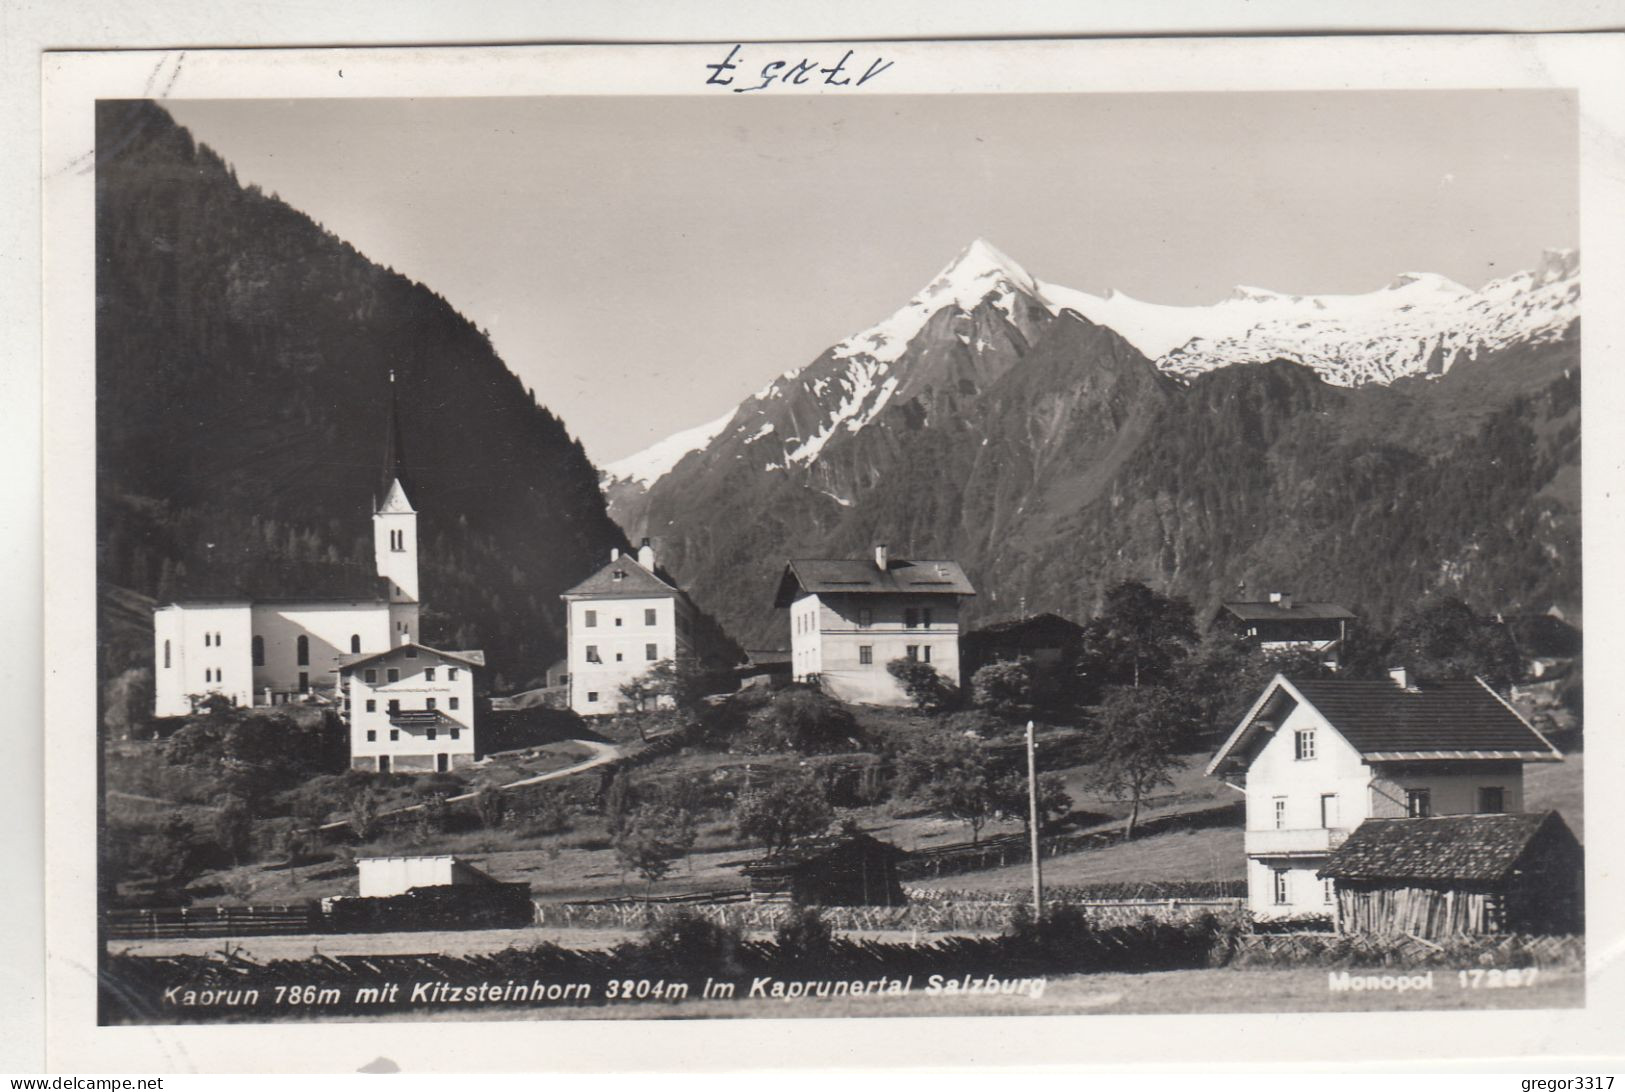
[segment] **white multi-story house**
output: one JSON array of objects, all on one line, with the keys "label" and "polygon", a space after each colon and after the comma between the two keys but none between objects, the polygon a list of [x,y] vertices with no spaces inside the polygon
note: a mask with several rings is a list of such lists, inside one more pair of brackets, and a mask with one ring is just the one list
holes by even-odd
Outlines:
[{"label": "white multi-story house", "polygon": [[904,706],[911,701],[886,666],[892,660],[902,658],[931,664],[949,683],[960,684],[959,617],[961,600],[976,593],[960,566],[954,561],[917,561],[891,557],[886,546],[876,546],[873,560],[790,559],[775,596],[775,607],[789,609],[793,680],[818,682],[832,695],[848,702]]},{"label": "white multi-story house", "polygon": [[1277,674],[1215,756],[1206,771],[1246,794],[1245,848],[1250,909],[1261,918],[1331,914],[1336,902],[1332,879],[1318,876],[1332,852],[1366,819],[1522,812],[1524,764],[1562,761],[1560,753],[1489,686],[1478,680],[1415,684],[1398,669],[1390,680],[1290,679]]},{"label": "white multi-story house", "polygon": [[333,691],[340,658],[404,645],[419,638],[419,598],[417,516],[403,486],[399,429],[392,409],[383,482],[373,510],[374,572],[348,581],[347,594],[326,597],[295,594],[296,589],[275,589],[275,595],[181,598],[154,609],[155,716],[176,716],[191,713],[195,697],[216,693],[241,706],[281,703]]},{"label": "white multi-story house", "polygon": [[665,659],[680,663],[695,657],[694,633],[697,610],[687,596],[658,565],[650,539],[644,538],[636,556],[613,549],[607,564],[562,595],[567,607],[567,660],[559,674],[567,678],[570,708],[582,715],[613,714],[627,704],[620,688]]},{"label": "white multi-story house", "polygon": [[474,672],[485,665],[482,651],[441,651],[414,642],[375,653],[341,656],[339,672],[343,704],[350,731],[352,768],[380,772],[444,772],[470,764],[475,756],[476,724]]}]

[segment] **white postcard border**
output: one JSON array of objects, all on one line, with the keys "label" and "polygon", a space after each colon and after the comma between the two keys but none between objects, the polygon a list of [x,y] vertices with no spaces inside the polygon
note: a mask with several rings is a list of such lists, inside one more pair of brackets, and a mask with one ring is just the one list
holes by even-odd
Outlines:
[{"label": "white postcard border", "polygon": [[45,386],[47,983],[50,1064],[76,1071],[346,1071],[385,1056],[407,1071],[802,1069],[889,1066],[1178,1064],[1200,1061],[1513,1064],[1534,1057],[1620,1056],[1616,1033],[1625,1007],[1625,934],[1619,847],[1601,834],[1621,827],[1621,797],[1603,771],[1621,770],[1620,686],[1604,674],[1625,643],[1620,622],[1621,454],[1611,417],[1625,402],[1618,360],[1625,333],[1625,243],[1625,94],[1615,73],[1625,69],[1625,37],[1594,35],[866,43],[742,46],[748,57],[835,60],[848,48],[894,61],[865,88],[773,85],[755,94],[894,94],[1571,87],[1580,91],[1582,247],[1589,309],[1583,336],[1587,428],[1583,434],[1586,598],[1593,604],[1587,643],[1594,674],[1588,701],[1588,1004],[1584,1010],[1277,1016],[1118,1016],[710,1021],[426,1021],[98,1028],[95,1024],[95,732],[95,678],[93,112],[96,98],[245,98],[735,93],[706,83],[707,69],[737,43],[705,45],[62,53],[45,58]]}]

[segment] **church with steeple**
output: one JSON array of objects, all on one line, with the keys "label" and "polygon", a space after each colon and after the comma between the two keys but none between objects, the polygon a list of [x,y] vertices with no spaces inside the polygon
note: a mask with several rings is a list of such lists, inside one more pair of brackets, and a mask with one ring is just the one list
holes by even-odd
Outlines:
[{"label": "church with steeple", "polygon": [[272,596],[180,598],[154,609],[155,716],[174,716],[192,713],[197,698],[219,694],[240,707],[306,701],[341,701],[339,670],[344,662],[414,644],[419,640],[420,599],[417,513],[411,503],[391,373],[391,406],[382,476],[371,507],[376,575],[340,596],[310,596],[297,588],[271,589]]}]

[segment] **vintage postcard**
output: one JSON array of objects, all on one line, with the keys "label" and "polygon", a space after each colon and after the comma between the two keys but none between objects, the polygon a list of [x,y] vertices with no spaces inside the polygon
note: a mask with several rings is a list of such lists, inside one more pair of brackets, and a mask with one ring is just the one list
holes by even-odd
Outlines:
[{"label": "vintage postcard", "polygon": [[[444,1044],[529,1022],[522,1046],[458,1066],[683,1067],[673,1054],[627,1054],[622,1029],[724,1049],[747,1018],[779,1044],[696,1066],[1352,1057],[1316,1033],[1356,1012],[1393,1059],[1594,1051],[1619,1001],[1619,912],[1605,832],[1617,821],[1617,684],[1585,679],[1618,640],[1608,418],[1620,395],[1621,39],[1578,37],[843,44],[62,54],[46,61],[51,1030],[63,1049],[197,1067],[361,1066],[381,1054],[427,1069],[422,1025]],[[1265,1054],[1234,1031],[1260,1013],[1303,1031]],[[1186,1030],[1147,1054],[1149,1018]],[[948,1029],[997,1048],[942,1047]]]}]

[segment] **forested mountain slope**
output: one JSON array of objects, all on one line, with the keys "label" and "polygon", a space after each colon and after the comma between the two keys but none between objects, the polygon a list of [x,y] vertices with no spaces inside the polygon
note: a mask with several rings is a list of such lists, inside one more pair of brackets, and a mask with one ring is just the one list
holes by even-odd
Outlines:
[{"label": "forested mountain slope", "polygon": [[[484,335],[431,290],[378,265],[292,207],[237,181],[231,169],[149,101],[99,103],[97,177],[97,449],[102,583],[161,598],[183,593],[321,594],[350,587],[372,568],[371,506],[383,463],[391,371],[396,379],[411,501],[419,511],[425,639],[455,647],[484,647],[498,682],[521,685],[564,651],[560,594],[627,540],[606,514],[595,471],[579,444],[509,371]],[[108,668],[129,667],[151,652],[126,638],[105,650]]]}]

